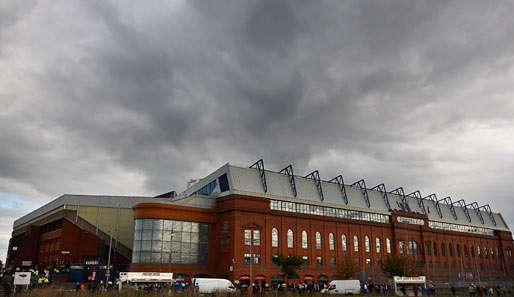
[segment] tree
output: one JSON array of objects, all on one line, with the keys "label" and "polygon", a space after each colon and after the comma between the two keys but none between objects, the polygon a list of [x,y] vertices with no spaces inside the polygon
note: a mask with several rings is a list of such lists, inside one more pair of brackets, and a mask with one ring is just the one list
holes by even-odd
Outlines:
[{"label": "tree", "polygon": [[288,277],[294,277],[298,276],[297,270],[306,263],[304,261],[301,256],[295,255],[291,255],[285,256],[281,254],[278,255],[273,257],[272,261],[275,265],[279,266],[284,276],[284,279],[286,282]]},{"label": "tree", "polygon": [[359,266],[355,263],[350,255],[346,255],[343,259],[341,264],[338,269],[339,276],[343,279],[351,279],[355,278],[355,277],[359,271]]},{"label": "tree", "polygon": [[386,260],[382,262],[382,269],[385,273],[391,277],[394,276],[414,276],[415,272],[414,265],[412,258],[406,255],[394,255],[392,256],[388,256]]}]

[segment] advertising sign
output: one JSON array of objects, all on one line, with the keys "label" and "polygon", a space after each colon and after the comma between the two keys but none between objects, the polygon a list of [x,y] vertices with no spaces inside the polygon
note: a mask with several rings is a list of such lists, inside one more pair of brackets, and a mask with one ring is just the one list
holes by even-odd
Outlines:
[{"label": "advertising sign", "polygon": [[15,272],[14,283],[14,285],[30,285],[31,276],[31,272]]},{"label": "advertising sign", "polygon": [[173,273],[151,272],[120,272],[120,280],[123,282],[172,282],[173,280]]}]

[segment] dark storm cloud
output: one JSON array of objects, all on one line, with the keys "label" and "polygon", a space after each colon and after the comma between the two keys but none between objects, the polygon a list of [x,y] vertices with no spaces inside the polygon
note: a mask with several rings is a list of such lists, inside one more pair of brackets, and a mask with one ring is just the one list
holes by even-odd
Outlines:
[{"label": "dark storm cloud", "polygon": [[[35,207],[62,193],[157,194],[172,189],[183,190],[188,179],[202,176],[226,162],[246,165],[263,156],[269,169],[279,169],[293,162],[298,175],[318,168],[325,179],[343,172],[348,183],[366,176],[370,185],[385,182],[389,186],[447,194],[491,204],[498,210],[509,203],[514,151],[512,117],[514,110],[512,80],[514,76],[512,3],[473,1],[223,1],[167,1],[160,3],[127,3],[100,1],[62,1],[40,2],[18,1],[0,7],[0,191],[23,197]],[[513,223],[514,213],[506,208],[504,215]]]}]

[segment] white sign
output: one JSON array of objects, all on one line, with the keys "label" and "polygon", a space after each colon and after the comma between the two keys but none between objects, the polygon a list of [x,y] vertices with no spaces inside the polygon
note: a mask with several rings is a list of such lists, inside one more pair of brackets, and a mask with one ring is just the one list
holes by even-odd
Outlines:
[{"label": "white sign", "polygon": [[66,251],[64,250],[60,252],[62,253],[60,254],[66,255],[70,254],[70,251]]},{"label": "white sign", "polygon": [[426,278],[425,276],[411,277],[405,277],[394,276],[393,278],[395,283],[398,284],[417,284],[424,283],[426,282]]},{"label": "white sign", "polygon": [[120,272],[120,281],[125,282],[172,282],[173,280],[173,273],[151,272]]},{"label": "white sign", "polygon": [[25,267],[30,266],[32,265],[32,261],[31,261],[25,260],[27,261],[22,261],[21,266]]},{"label": "white sign", "polygon": [[425,224],[423,219],[414,218],[398,216],[397,218],[397,222],[400,223],[410,224],[419,225],[423,226]]},{"label": "white sign", "polygon": [[14,285],[30,285],[31,276],[31,272],[15,272],[14,283]]}]

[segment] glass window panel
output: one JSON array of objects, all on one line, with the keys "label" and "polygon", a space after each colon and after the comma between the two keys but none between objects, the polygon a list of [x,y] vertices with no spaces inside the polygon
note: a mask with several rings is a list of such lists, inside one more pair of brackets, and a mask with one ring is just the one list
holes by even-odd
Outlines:
[{"label": "glass window panel", "polygon": [[181,248],[180,252],[182,253],[187,252],[189,252],[190,246],[191,245],[190,242],[183,242],[182,241],[181,245],[180,249]]},{"label": "glass window panel", "polygon": [[160,252],[162,249],[162,241],[152,241],[152,251],[156,252]]},{"label": "glass window panel", "polygon": [[181,242],[175,242],[177,241],[173,242],[172,241],[171,249],[172,247],[172,252],[178,252],[176,253],[180,252],[181,248]]},{"label": "glass window panel", "polygon": [[135,221],[135,230],[140,230],[144,227],[143,226],[142,220],[138,219],[136,220]]},{"label": "glass window panel", "polygon": [[162,240],[165,241],[171,241],[172,239],[173,231],[170,229],[164,229],[163,232]]},{"label": "glass window panel", "polygon": [[182,232],[174,232],[173,234],[172,241],[177,242],[181,242],[182,240]]},{"label": "glass window panel", "polygon": [[135,232],[134,235],[134,239],[137,240],[141,240],[142,234],[143,233],[139,230]]},{"label": "glass window panel", "polygon": [[145,241],[141,241],[141,250],[144,251],[150,251],[151,249],[151,243],[153,243],[149,240],[143,240]]},{"label": "glass window panel", "polygon": [[181,232],[182,230],[182,225],[183,225],[181,221],[173,221],[173,230],[177,232]]},{"label": "glass window panel", "polygon": [[134,240],[133,246],[133,250],[134,252],[142,250],[141,249],[141,241],[139,240]]},{"label": "glass window panel", "polygon": [[142,219],[143,229],[147,230],[150,229],[151,231],[152,227],[152,220],[150,219],[144,219],[143,221]]},{"label": "glass window panel", "polygon": [[194,253],[199,253],[199,246],[201,246],[197,243],[191,243],[190,245],[189,252]]},{"label": "glass window panel", "polygon": [[140,257],[140,263],[151,263],[151,253],[149,252],[141,252]]},{"label": "glass window panel", "polygon": [[185,232],[191,232],[192,224],[191,222],[182,222],[182,231]]},{"label": "glass window panel", "polygon": [[169,220],[164,220],[163,225],[163,229],[168,230],[170,230],[170,232],[173,228],[173,221]]},{"label": "glass window panel", "polygon": [[191,233],[183,232],[182,235],[182,242],[190,242],[191,240]]},{"label": "glass window panel", "polygon": [[154,229],[153,232],[152,239],[155,240],[162,240],[163,238],[163,230],[161,229]]},{"label": "glass window panel", "polygon": [[193,222],[191,225],[191,232],[199,232],[199,223]]},{"label": "glass window panel", "polygon": [[170,263],[170,255],[172,254],[163,252],[162,255],[162,263]]},{"label": "glass window panel", "polygon": [[152,238],[152,230],[145,230],[147,229],[143,230],[142,231],[141,239],[144,240],[151,240]]},{"label": "glass window panel", "polygon": [[163,228],[163,220],[159,220],[155,219],[154,221],[153,219],[153,229],[156,230],[162,230]]},{"label": "glass window panel", "polygon": [[162,259],[161,261],[161,253],[159,252],[155,252],[151,254],[151,262],[154,263],[161,263]]},{"label": "glass window panel", "polygon": [[167,241],[164,241],[162,245],[162,248],[163,252],[169,252],[167,253],[171,252],[171,242]]},{"label": "glass window panel", "polygon": [[198,243],[199,241],[199,234],[197,233],[191,233],[190,236],[191,237],[190,240],[192,243]]},{"label": "glass window panel", "polygon": [[135,263],[140,263],[140,253],[138,252],[133,252],[132,257],[132,262]]}]

